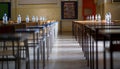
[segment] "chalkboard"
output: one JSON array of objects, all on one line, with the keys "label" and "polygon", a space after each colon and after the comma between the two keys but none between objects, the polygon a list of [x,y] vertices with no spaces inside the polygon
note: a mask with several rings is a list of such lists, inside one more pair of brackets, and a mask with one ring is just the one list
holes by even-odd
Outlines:
[{"label": "chalkboard", "polygon": [[4,14],[5,12],[7,14],[8,18],[11,18],[11,3],[9,2],[0,2],[0,19],[1,21]]}]

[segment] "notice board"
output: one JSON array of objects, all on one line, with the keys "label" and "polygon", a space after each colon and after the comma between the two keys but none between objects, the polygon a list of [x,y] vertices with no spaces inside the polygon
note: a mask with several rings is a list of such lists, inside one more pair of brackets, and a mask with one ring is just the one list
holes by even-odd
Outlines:
[{"label": "notice board", "polygon": [[78,5],[77,1],[62,1],[61,4],[61,19],[78,19]]}]

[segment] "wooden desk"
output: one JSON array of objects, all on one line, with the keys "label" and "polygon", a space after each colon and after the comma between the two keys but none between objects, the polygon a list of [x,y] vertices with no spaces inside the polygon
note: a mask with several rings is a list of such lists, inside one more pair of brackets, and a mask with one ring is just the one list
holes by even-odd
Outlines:
[{"label": "wooden desk", "polygon": [[[43,61],[43,69],[44,69],[45,65],[45,57],[46,59],[45,54],[45,43],[46,39],[45,32],[45,26],[29,26],[26,28],[31,29],[39,29],[39,33],[40,35],[38,40],[42,41],[43,43],[43,45],[41,45],[41,52],[43,53],[41,53]],[[42,30],[42,34],[41,32]],[[38,67],[39,67],[39,66],[38,65]]]},{"label": "wooden desk", "polygon": [[[33,45],[28,47],[33,47],[33,59],[34,59],[34,62],[33,63],[34,63],[34,66],[33,67],[34,67],[34,69],[36,69],[36,61],[35,58],[36,58],[35,50],[37,48],[37,51],[39,51],[38,49],[39,49],[40,46],[37,43],[39,43],[39,40],[38,39],[39,37],[38,34],[39,34],[39,29],[16,29],[15,31],[16,31],[16,33],[27,33],[27,34],[32,34],[33,35],[33,39],[32,40],[33,40],[33,43],[32,43]],[[38,53],[37,56],[41,56]],[[37,37],[37,42],[36,42],[36,37]],[[37,65],[38,65],[38,62]],[[38,58],[37,58],[38,59]],[[38,61],[38,60],[37,60]]]},{"label": "wooden desk", "polygon": [[[98,45],[97,40],[98,42],[98,37],[101,37],[97,34],[101,34],[99,32],[100,29],[112,29],[110,28],[115,29],[116,29],[120,28],[120,23],[113,23],[113,22],[110,24],[106,24],[106,22],[104,21],[99,22],[93,21],[73,21],[72,26],[73,24],[73,30],[72,28],[73,32],[73,37],[74,35],[77,41],[78,39],[79,43],[80,43],[79,39],[80,40],[79,38],[81,37],[82,38],[81,43],[82,47],[85,47],[83,46],[85,41],[85,44],[87,40],[88,42],[88,39],[85,39],[90,37],[86,36],[89,34],[90,36],[93,35],[94,39],[95,37],[96,43],[96,69],[100,68],[99,67],[98,62],[98,48],[97,43]],[[94,53],[92,53],[94,50],[93,46],[91,46],[91,41],[90,43],[90,54],[87,54],[89,55],[85,57],[89,57],[90,55],[90,68],[93,69],[94,69],[94,60],[93,59],[95,58],[91,56],[94,56]],[[101,40],[103,41],[105,39],[102,38]],[[89,40],[91,40],[91,36],[90,39]],[[88,60],[89,62],[89,59]]]},{"label": "wooden desk", "polygon": [[[118,51],[120,51],[120,47],[119,46],[120,44],[113,44],[113,41],[120,41],[120,26],[119,28],[109,29],[105,29],[99,30],[99,33],[103,35],[104,35],[104,49],[105,51],[105,44],[106,38],[108,40],[109,38],[110,44],[109,50],[110,54],[110,69],[114,69],[113,64],[113,52]],[[107,52],[104,51],[104,63],[106,66],[106,56],[105,53]],[[106,69],[105,67],[104,69]]]}]

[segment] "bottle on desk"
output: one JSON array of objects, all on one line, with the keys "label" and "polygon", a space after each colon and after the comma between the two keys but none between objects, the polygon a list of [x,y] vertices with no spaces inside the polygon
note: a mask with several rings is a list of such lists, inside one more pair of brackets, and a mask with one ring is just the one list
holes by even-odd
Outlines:
[{"label": "bottle on desk", "polygon": [[3,17],[3,24],[7,24],[8,22],[8,18],[6,12]]},{"label": "bottle on desk", "polygon": [[90,20],[92,20],[92,16],[90,14],[89,19]]},{"label": "bottle on desk", "polygon": [[98,14],[95,15],[95,20],[98,21]]},{"label": "bottle on desk", "polygon": [[38,22],[38,16],[37,15],[35,19],[37,20],[34,21]]},{"label": "bottle on desk", "polygon": [[94,15],[92,15],[92,21],[94,21]]},{"label": "bottle on desk", "polygon": [[89,16],[88,17],[87,15],[86,20],[89,20]]},{"label": "bottle on desk", "polygon": [[35,22],[35,16],[32,16],[32,22]]},{"label": "bottle on desk", "polygon": [[97,19],[100,23],[101,19],[101,15],[99,13],[97,16],[98,19]]},{"label": "bottle on desk", "polygon": [[101,15],[100,14],[96,14],[95,16],[95,20],[99,22],[101,21]]},{"label": "bottle on desk", "polygon": [[111,14],[112,13],[108,12],[108,17],[109,15],[108,19],[109,17],[109,23],[111,23]]},{"label": "bottle on desk", "polygon": [[26,23],[29,23],[29,16],[27,14],[26,19]]},{"label": "bottle on desk", "polygon": [[107,14],[106,12],[105,19],[106,23],[109,23],[107,24],[111,23],[111,13],[109,11]]},{"label": "bottle on desk", "polygon": [[17,18],[17,22],[18,24],[21,23],[21,15],[19,14]]},{"label": "bottle on desk", "polygon": [[40,21],[43,21],[43,17],[41,15],[40,17]]}]

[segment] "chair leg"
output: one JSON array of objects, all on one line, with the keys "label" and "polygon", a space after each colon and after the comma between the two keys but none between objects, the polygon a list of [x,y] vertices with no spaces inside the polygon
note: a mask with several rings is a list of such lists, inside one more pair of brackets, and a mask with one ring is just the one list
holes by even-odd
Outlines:
[{"label": "chair leg", "polygon": [[3,69],[3,60],[2,63],[1,69]]},{"label": "chair leg", "polygon": [[27,50],[26,53],[26,59],[27,57],[26,62],[26,69],[30,69],[30,61],[29,54],[29,50]]},{"label": "chair leg", "polygon": [[[9,69],[9,62],[7,61],[7,69]],[[8,56],[7,57],[6,55],[7,59],[8,60]]]},{"label": "chair leg", "polygon": [[42,55],[43,51],[42,46],[43,46],[42,39],[40,42],[40,48],[41,60],[43,60],[43,57],[42,59],[43,53]]},{"label": "chair leg", "polygon": [[45,46],[46,42],[44,40],[43,42],[43,69],[44,69],[45,65],[45,57],[46,59],[45,54]]},{"label": "chair leg", "polygon": [[[2,60],[2,64],[1,69],[3,69],[3,64],[4,66],[3,62],[4,63]],[[1,57],[4,58],[4,56]]]},{"label": "chair leg", "polygon": [[47,60],[48,62],[49,55],[50,43],[49,39],[50,41],[50,37],[47,37],[47,41],[45,42],[47,42],[46,46],[47,50]]},{"label": "chair leg", "polygon": [[16,59],[15,64],[15,69],[18,69],[18,61]]},{"label": "chair leg", "polygon": [[113,54],[114,53],[110,52],[110,69],[113,69]]},{"label": "chair leg", "polygon": [[26,58],[25,57],[26,63],[26,69],[30,69],[30,62],[29,49],[27,41],[28,42],[26,39],[25,44],[26,45],[25,48],[27,50],[24,51]]},{"label": "chair leg", "polygon": [[40,57],[39,53],[40,55],[39,51],[40,52],[38,47],[37,52],[37,69],[39,69],[39,55]]}]

